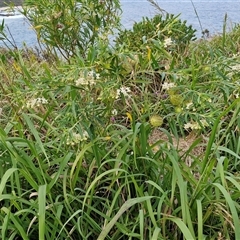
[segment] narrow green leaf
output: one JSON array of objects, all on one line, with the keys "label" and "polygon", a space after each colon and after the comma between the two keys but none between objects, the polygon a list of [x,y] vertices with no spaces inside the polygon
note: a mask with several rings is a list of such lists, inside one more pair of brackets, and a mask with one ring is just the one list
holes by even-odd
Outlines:
[{"label": "narrow green leaf", "polygon": [[38,196],[39,214],[39,239],[44,240],[45,238],[45,223],[46,205],[46,191],[47,185],[42,185],[40,186],[39,187]]},{"label": "narrow green leaf", "polygon": [[124,212],[134,205],[150,199],[154,197],[151,196],[147,196],[145,197],[135,198],[127,200],[122,206],[115,216],[112,219],[105,227],[102,231],[97,239],[98,240],[104,240],[114,225],[118,220]]},{"label": "narrow green leaf", "polygon": [[29,129],[34,136],[35,140],[36,140],[37,144],[40,148],[45,156],[47,160],[49,160],[46,152],[40,137],[38,132],[30,118],[27,114],[23,114],[23,118],[24,118],[29,128]]},{"label": "narrow green leaf", "polygon": [[240,156],[231,150],[223,146],[218,146],[217,149],[224,152],[228,153],[233,156],[237,158],[238,159],[240,159]]},{"label": "narrow green leaf", "polygon": [[198,240],[204,240],[203,233],[203,219],[202,212],[203,212],[201,200],[198,200],[196,201],[197,205],[197,210],[198,226]]},{"label": "narrow green leaf", "polygon": [[[157,223],[155,217],[154,216],[154,212],[152,206],[152,204],[149,198],[147,201],[146,199],[147,206],[147,210],[149,211],[147,211],[152,223],[153,223],[154,227],[157,227]],[[147,196],[147,193],[144,194]]]},{"label": "narrow green leaf", "polygon": [[140,209],[139,212],[139,222],[140,232],[141,240],[144,240],[144,214],[142,209]]},{"label": "narrow green leaf", "polygon": [[186,240],[195,240],[196,238],[192,235],[190,230],[189,230],[185,224],[181,219],[173,217],[169,218],[166,218],[166,219],[171,221],[177,224],[179,228],[184,236]]},{"label": "narrow green leaf", "polygon": [[214,124],[212,129],[210,138],[209,139],[208,144],[206,149],[205,154],[203,161],[202,169],[201,170],[201,175],[205,170],[205,169],[208,164],[208,159],[211,152],[213,143],[214,143],[215,137],[219,123],[223,116],[224,116],[238,104],[239,101],[240,103],[240,98],[238,98],[224,111],[219,115]]},{"label": "narrow green leaf", "polygon": [[79,172],[82,166],[82,162],[84,155],[88,149],[89,150],[92,146],[93,144],[91,141],[90,143],[85,145],[77,155],[72,165],[72,167],[70,172],[70,176],[71,182],[70,180],[71,188],[72,189],[74,189],[77,181],[79,177]]},{"label": "narrow green leaf", "polygon": [[81,213],[82,213],[82,210],[78,210],[72,214],[64,224],[61,229],[60,229],[58,234],[56,238],[54,239],[59,239],[63,230],[65,229],[66,225],[68,225],[69,222],[76,216]]},{"label": "narrow green leaf", "polygon": [[10,212],[10,210],[5,207],[1,208],[1,210],[7,214],[7,216],[8,214],[10,218],[14,225],[14,226],[20,234],[22,238],[22,239],[26,240],[30,240],[29,239],[26,233],[19,220],[14,214]]},{"label": "narrow green leaf", "polygon": [[157,239],[155,240],[159,239],[160,233],[160,228],[156,227],[154,230],[153,234],[151,238],[152,240],[155,239]]},{"label": "narrow green leaf", "polygon": [[226,176],[225,178],[231,182],[233,182],[231,183],[235,185],[235,186],[238,190],[240,193],[240,186],[239,182],[238,182],[232,177]]},{"label": "narrow green leaf", "polygon": [[182,218],[184,223],[188,223],[187,224],[192,235],[194,235],[194,230],[191,218],[189,206],[187,190],[187,182],[184,182],[179,165],[173,155],[171,155],[168,151],[167,153],[169,158],[170,158],[173,165],[175,178],[177,179],[177,183],[180,191],[180,195],[182,214]]},{"label": "narrow green leaf", "polygon": [[16,168],[11,168],[7,170],[3,176],[1,180],[0,187],[0,199],[1,201],[1,196],[6,184],[6,183],[11,175],[17,170],[19,169]]},{"label": "narrow green leaf", "polygon": [[60,175],[66,166],[69,160],[73,154],[74,153],[68,153],[67,155],[63,157],[60,163],[59,169],[58,170],[51,181],[48,185],[48,191],[52,188],[59,178]]},{"label": "narrow green leaf", "polygon": [[8,212],[4,218],[1,228],[1,238],[2,240],[6,240],[5,236],[6,238],[6,233],[9,227],[9,219],[10,215]]},{"label": "narrow green leaf", "polygon": [[236,209],[234,202],[231,197],[230,195],[222,185],[218,183],[213,183],[213,185],[217,187],[222,193],[223,194],[228,205],[232,214],[233,221],[235,230],[235,239],[240,239],[240,223],[237,210]]},{"label": "narrow green leaf", "polygon": [[113,172],[126,172],[125,170],[118,168],[114,168],[116,169],[111,169],[105,172],[104,172],[94,179],[88,189],[85,195],[84,200],[82,206],[82,210],[84,209],[85,205],[86,202],[88,197],[89,197],[89,193],[91,190],[97,183],[100,179],[106,175],[107,175]]}]

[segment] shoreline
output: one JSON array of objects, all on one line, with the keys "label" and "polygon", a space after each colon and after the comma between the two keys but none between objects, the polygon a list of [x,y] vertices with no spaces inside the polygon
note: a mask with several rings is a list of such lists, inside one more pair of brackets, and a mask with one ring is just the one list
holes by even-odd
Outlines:
[{"label": "shoreline", "polygon": [[17,9],[21,8],[22,10],[22,5],[16,5],[18,6],[10,7],[0,7],[0,11],[3,11],[1,10],[5,11],[6,10]]},{"label": "shoreline", "polygon": [[25,17],[21,14],[21,10],[22,12],[23,10],[22,6],[14,6],[13,8],[5,7],[1,7],[0,10],[0,18],[12,18],[21,16]]}]

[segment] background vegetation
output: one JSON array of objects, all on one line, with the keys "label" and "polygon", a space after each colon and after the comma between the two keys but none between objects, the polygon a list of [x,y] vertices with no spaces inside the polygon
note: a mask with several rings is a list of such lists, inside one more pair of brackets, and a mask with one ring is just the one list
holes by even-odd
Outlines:
[{"label": "background vegetation", "polygon": [[[120,7],[118,1],[83,1],[61,0],[57,5],[54,1],[39,0],[37,4],[29,0],[24,7],[23,14],[30,19],[38,35],[40,49],[1,49],[0,60],[1,91],[0,98],[0,231],[1,239],[100,239],[189,239],[240,239],[239,206],[240,184],[239,167],[240,153],[240,84],[239,80],[240,60],[240,28],[236,25],[229,34],[223,29],[223,35],[195,41],[195,30],[173,15],[157,15],[152,19],[144,18],[130,30],[122,30],[119,21]],[[5,39],[4,22],[1,26],[1,37]],[[116,35],[115,42],[108,40],[112,33]],[[82,15],[82,11],[91,12],[91,15]]]}]

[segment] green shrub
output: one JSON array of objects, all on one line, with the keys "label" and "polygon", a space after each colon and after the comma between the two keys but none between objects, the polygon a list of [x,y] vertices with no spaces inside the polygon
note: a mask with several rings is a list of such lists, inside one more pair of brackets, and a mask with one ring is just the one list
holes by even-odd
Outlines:
[{"label": "green shrub", "polygon": [[[186,21],[183,21],[178,18],[178,16],[172,14],[168,14],[164,17],[163,15],[158,14],[151,19],[144,17],[142,21],[138,22],[133,25],[133,29],[127,30],[127,29],[120,31],[116,39],[116,44],[117,48],[122,47],[131,51],[140,51],[148,46],[151,47],[155,41],[159,41],[162,45],[167,47],[170,46],[170,50],[174,45],[180,51],[184,46],[188,45],[190,41],[196,39],[195,34],[196,30],[191,27],[193,26],[188,26]],[[170,44],[170,39],[171,41],[174,44]],[[169,39],[169,42],[166,41]]]},{"label": "green shrub", "polygon": [[[211,41],[203,41],[185,45],[185,55],[172,51],[176,47],[175,43],[164,48],[165,34],[162,42],[157,39],[142,44],[137,52],[123,48],[127,44],[118,45],[116,49],[110,47],[102,41],[88,48],[84,56],[77,53],[66,62],[59,59],[47,59],[37,52],[28,49],[23,51],[16,50],[12,51],[0,50],[0,157],[0,238],[4,240],[13,239],[44,239],[48,240],[103,239],[115,240],[124,239],[174,239],[240,239],[239,206],[240,174],[239,175],[240,131],[239,65],[240,61],[239,46],[239,29],[235,28],[232,33]],[[149,84],[151,73],[156,73],[163,77],[165,81],[158,90],[157,79]],[[160,60],[168,61],[162,65],[170,67],[157,71],[152,67]]]},{"label": "green shrub", "polygon": [[116,29],[119,23],[119,17],[120,9],[119,0],[110,0],[104,1],[94,0],[90,1],[86,0],[63,0],[59,1],[47,0],[40,0],[38,1],[30,0],[25,1],[23,14],[28,18],[36,31],[38,40],[46,45],[50,48],[55,48],[56,51],[61,53],[65,58],[69,58],[70,56],[79,54],[83,57],[86,57],[88,48],[93,45],[98,41],[103,41],[108,43],[108,36],[113,33],[114,29]]}]

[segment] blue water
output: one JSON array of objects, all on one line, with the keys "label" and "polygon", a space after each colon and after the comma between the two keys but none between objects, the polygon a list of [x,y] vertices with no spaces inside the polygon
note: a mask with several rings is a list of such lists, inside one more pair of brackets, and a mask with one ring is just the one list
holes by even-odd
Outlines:
[{"label": "blue water", "polygon": [[[240,1],[237,0],[233,1],[201,1],[193,0],[194,8],[190,0],[175,1],[163,0],[159,0],[158,3],[161,8],[170,13],[177,14],[181,13],[180,18],[183,20],[187,20],[187,24],[191,25],[198,30],[197,36],[201,38],[201,31],[207,29],[210,31],[210,36],[222,32],[225,13],[228,16],[227,25],[229,31],[235,24],[240,23]],[[17,46],[21,47],[23,42],[28,46],[33,46],[37,44],[36,36],[27,20],[22,16],[4,17],[0,16],[0,24],[3,17],[6,25],[9,29]],[[140,21],[144,16],[151,17],[157,13],[156,9],[146,0],[139,1],[135,0],[129,1],[125,0],[121,0],[123,13],[122,14],[122,23],[125,28],[131,28],[134,22]]]},{"label": "blue water", "polygon": [[[233,25],[240,22],[240,1],[210,1],[212,0],[205,1],[201,1],[193,0],[194,8],[191,1],[176,1],[160,0],[162,1],[157,1],[159,6],[167,12],[177,14],[181,13],[180,18],[183,20],[187,20],[188,24],[193,26],[194,28],[198,30],[198,35],[202,34],[201,33],[201,25],[203,30],[208,29],[211,34],[221,33],[223,25],[225,13],[228,15],[228,26],[230,30],[233,26]],[[126,1],[122,0],[123,12],[123,25],[130,28],[134,21],[140,21],[142,16],[153,16],[156,12],[155,8],[152,7],[148,1]],[[195,13],[194,6],[196,10]],[[201,23],[200,26],[199,19]]]}]

